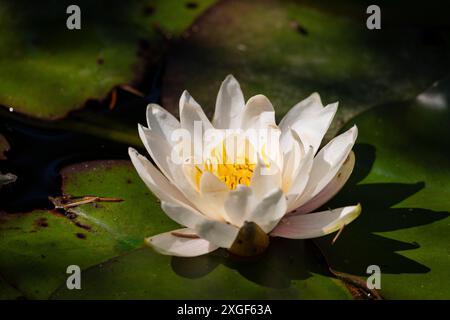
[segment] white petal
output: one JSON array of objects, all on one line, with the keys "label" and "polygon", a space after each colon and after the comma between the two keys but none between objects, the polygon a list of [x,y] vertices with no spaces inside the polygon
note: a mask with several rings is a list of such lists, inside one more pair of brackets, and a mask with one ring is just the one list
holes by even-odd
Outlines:
[{"label": "white petal", "polygon": [[308,239],[323,236],[338,230],[351,222],[361,214],[361,206],[359,205],[345,207],[337,209],[314,213],[288,216],[282,219],[275,229],[271,232],[271,236],[275,236],[293,239]]},{"label": "white petal", "polygon": [[180,124],[178,120],[171,114],[166,110],[160,106],[156,104],[149,104],[147,108],[147,121],[149,129],[156,134],[164,138],[171,145],[173,145],[173,142],[171,138],[171,135],[173,131],[180,128]]},{"label": "white petal", "polygon": [[211,218],[224,221],[226,218],[226,214],[224,204],[228,196],[230,191],[224,182],[223,182],[213,174],[207,171],[203,172],[200,181],[200,198],[202,198],[198,200],[202,203],[199,206],[204,214]]},{"label": "white petal", "polygon": [[268,98],[263,95],[255,95],[249,99],[243,110],[240,127],[244,130],[251,128],[265,128],[270,127],[277,128],[275,121],[275,114],[274,109],[271,103]]},{"label": "white petal", "polygon": [[169,180],[173,183],[175,183],[171,173],[171,166],[176,165],[171,159],[171,153],[172,147],[164,138],[145,127],[139,124],[138,129],[139,135],[147,151],[151,157],[158,167]]},{"label": "white petal", "polygon": [[287,207],[287,212],[291,211],[298,207],[298,205],[302,200],[302,195],[307,185],[310,178],[311,171],[313,164],[314,149],[311,146],[302,162],[298,171],[294,177],[293,176],[293,181],[287,193],[288,194],[287,199],[288,209]]},{"label": "white petal", "polygon": [[238,185],[235,190],[230,191],[229,195],[224,204],[228,221],[234,225],[240,227],[242,226],[245,220],[250,214],[254,208],[256,204],[256,199],[252,193],[252,189],[244,185]]},{"label": "white petal", "polygon": [[203,109],[200,106],[190,95],[187,91],[184,91],[180,99],[180,117],[181,127],[188,130],[191,134],[192,137],[194,137],[194,126],[197,121],[200,124],[204,134],[206,130],[214,128],[204,113]]},{"label": "white petal", "polygon": [[286,212],[286,201],[283,193],[281,189],[278,189],[264,198],[255,208],[245,220],[255,222],[261,229],[267,233],[271,231],[275,227]]},{"label": "white petal", "polygon": [[302,142],[300,138],[296,132],[291,129],[290,131],[291,133],[292,145],[287,151],[283,152],[283,160],[282,181],[282,185],[283,191],[287,194],[289,190],[301,167],[302,162],[304,162],[305,150]]},{"label": "white petal", "polygon": [[357,137],[357,127],[353,125],[353,127],[332,140],[323,148],[322,148],[314,159],[308,183],[302,196],[302,201],[298,204],[301,205],[312,199],[316,195],[331,181],[347,158],[354,144]]},{"label": "white petal", "polygon": [[239,118],[244,107],[245,103],[243,94],[239,84],[235,78],[231,75],[228,75],[222,83],[217,97],[214,117],[213,118],[213,123],[214,127],[219,129],[236,128],[239,126],[240,120]]},{"label": "white petal", "polygon": [[320,97],[317,93],[314,93],[293,107],[284,117],[281,121],[279,125],[282,132],[282,140],[284,140],[284,136],[289,135],[289,128],[294,129],[302,139],[305,146],[311,145],[314,149],[314,153],[316,153],[325,134],[328,129],[337,110],[338,103],[334,103],[323,107]]},{"label": "white petal", "polygon": [[194,230],[201,237],[221,247],[228,248],[232,245],[238,233],[238,228],[235,227],[226,223],[211,219],[203,215],[197,211],[181,204],[171,203],[163,201],[162,204],[162,208],[169,217],[176,222]]},{"label": "white petal", "polygon": [[341,189],[345,184],[348,179],[352,173],[355,162],[355,157],[353,151],[352,151],[338,172],[325,188],[323,189],[315,196],[302,206],[295,210],[295,214],[302,214],[311,212],[316,209],[320,207],[336,195]]},{"label": "white petal", "polygon": [[195,238],[196,236],[195,231],[186,228],[184,229],[180,229],[150,237],[145,240],[146,244],[152,247],[160,253],[167,255],[186,257],[193,257],[202,255],[218,249],[219,247],[206,240],[201,238]]},{"label": "white petal", "polygon": [[254,192],[255,196],[261,199],[265,197],[269,193],[271,193],[281,187],[281,171],[273,161],[270,162],[270,166],[266,165],[261,157],[258,157],[258,162],[255,168],[250,182],[250,186]]},{"label": "white petal", "polygon": [[129,155],[134,166],[138,174],[150,190],[162,201],[179,202],[185,205],[192,206],[189,200],[187,200],[183,194],[171,183],[162,175],[160,171],[155,168],[148,159],[141,155],[133,148],[129,148]]}]

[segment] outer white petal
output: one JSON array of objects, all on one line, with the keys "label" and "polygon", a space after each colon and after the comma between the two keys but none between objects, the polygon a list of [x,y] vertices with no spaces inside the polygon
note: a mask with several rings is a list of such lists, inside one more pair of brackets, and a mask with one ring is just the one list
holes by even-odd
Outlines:
[{"label": "outer white petal", "polygon": [[180,124],[178,120],[171,114],[166,110],[160,106],[156,104],[149,104],[147,108],[147,121],[149,129],[156,134],[162,137],[167,141],[169,145],[173,145],[173,142],[171,138],[171,135],[173,131],[180,128]]},{"label": "outer white petal", "polygon": [[284,117],[280,122],[279,126],[282,132],[282,146],[286,148],[290,145],[285,142],[289,134],[289,128],[294,129],[302,139],[305,146],[312,145],[315,153],[319,148],[322,140],[331,123],[334,116],[337,110],[338,103],[334,103],[323,107],[320,97],[317,93],[314,93],[293,107]]},{"label": "outer white petal", "polygon": [[283,191],[279,189],[268,195],[259,203],[245,220],[255,222],[261,229],[267,233],[271,231],[275,227],[286,212],[286,202]]},{"label": "outer white petal", "polygon": [[238,185],[235,190],[230,191],[229,195],[224,204],[228,221],[234,225],[240,227],[242,226],[245,220],[250,214],[253,210],[256,205],[257,201],[253,194],[252,189],[244,185]]},{"label": "outer white petal", "polygon": [[171,219],[178,223],[194,230],[201,237],[220,247],[229,248],[233,243],[238,233],[238,228],[226,223],[215,220],[207,217],[195,210],[181,204],[171,203],[163,201],[162,204],[162,208]]},{"label": "outer white petal", "polygon": [[255,95],[249,99],[243,110],[241,120],[240,128],[244,130],[251,128],[265,128],[270,127],[277,128],[275,121],[275,114],[274,109],[271,103],[268,98],[263,95]]},{"label": "outer white petal", "polygon": [[215,128],[222,129],[233,129],[239,127],[240,120],[240,116],[245,104],[243,93],[237,80],[232,75],[228,75],[222,83],[217,97],[214,117],[212,122]]},{"label": "outer white petal", "polygon": [[148,159],[141,155],[133,148],[129,148],[129,155],[134,166],[138,174],[147,186],[160,200],[165,201],[174,202],[178,202],[188,206],[192,206],[189,200],[187,200],[180,190],[167,180],[167,178],[162,175],[160,171],[156,169]]},{"label": "outer white petal", "polygon": [[295,210],[294,214],[302,214],[311,212],[316,209],[320,207],[336,195],[341,189],[345,184],[350,176],[353,170],[355,162],[355,157],[353,151],[352,151],[338,172],[325,188],[321,191],[315,196],[302,206]]},{"label": "outer white petal", "polygon": [[300,205],[304,204],[316,195],[332,180],[347,158],[357,138],[357,127],[353,125],[353,127],[332,140],[323,148],[319,152],[315,158],[311,171],[309,180],[301,199]]},{"label": "outer white petal", "polygon": [[288,216],[283,218],[273,231],[271,232],[271,236],[275,236],[293,239],[305,239],[323,236],[338,230],[343,226],[348,224],[358,217],[361,212],[361,206],[359,205],[345,207],[337,209],[314,213]]},{"label": "outer white petal", "polygon": [[155,133],[149,129],[139,124],[138,129],[139,135],[147,151],[150,155],[158,167],[169,180],[173,183],[175,183],[171,173],[171,166],[176,165],[171,160],[171,156],[172,148],[170,144],[161,136]]},{"label": "outer white petal", "polygon": [[219,247],[204,239],[200,238],[195,238],[196,236],[195,231],[186,228],[184,229],[180,229],[150,237],[145,240],[146,244],[152,247],[160,253],[167,255],[186,257],[193,257],[205,254],[215,250]]}]

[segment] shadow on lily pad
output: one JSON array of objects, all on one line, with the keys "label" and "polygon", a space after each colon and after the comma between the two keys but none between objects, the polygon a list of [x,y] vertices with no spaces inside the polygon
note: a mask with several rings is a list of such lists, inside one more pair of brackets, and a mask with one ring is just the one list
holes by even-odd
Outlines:
[{"label": "shadow on lily pad", "polygon": [[310,241],[300,240],[293,240],[278,238],[272,238],[270,246],[264,254],[249,258],[242,258],[231,255],[226,250],[222,249],[207,255],[190,258],[173,257],[171,263],[173,269],[178,275],[189,278],[199,278],[204,276],[215,269],[220,263],[236,271],[249,280],[261,285],[272,288],[280,289],[289,288],[292,280],[304,280],[310,277],[313,273],[325,275],[330,275],[325,266],[321,265],[319,260],[314,256],[317,254],[316,249]]},{"label": "shadow on lily pad", "polygon": [[409,228],[430,224],[436,221],[444,219],[449,216],[449,212],[441,212],[420,208],[394,208],[394,206],[425,188],[426,184],[422,182],[408,184],[404,183],[377,183],[357,184],[366,177],[371,170],[375,157],[375,149],[372,145],[364,144],[357,144],[354,148],[357,160],[353,175],[338,196],[326,205],[334,208],[350,204],[355,198],[362,204],[363,212],[359,218],[346,228],[335,245],[331,244],[332,235],[317,239],[318,244],[329,258],[333,267],[337,267],[343,271],[357,275],[366,275],[366,267],[373,264],[379,265],[383,272],[392,274],[409,273],[426,273],[430,271],[429,267],[398,253],[400,251],[420,249],[420,243],[414,241],[406,242],[392,239],[377,234],[383,232],[393,232]]}]

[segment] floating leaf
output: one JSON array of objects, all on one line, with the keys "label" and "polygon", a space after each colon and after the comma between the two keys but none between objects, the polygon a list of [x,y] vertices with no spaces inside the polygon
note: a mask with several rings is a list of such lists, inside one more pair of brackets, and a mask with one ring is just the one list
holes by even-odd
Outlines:
[{"label": "floating leaf", "polygon": [[[212,116],[216,97],[214,93],[228,73],[234,74],[240,82],[247,100],[251,95],[263,93],[272,100],[279,119],[297,102],[317,91],[325,103],[340,101],[340,107],[329,136],[333,136],[338,128],[356,114],[373,106],[394,100],[411,99],[444,74],[449,65],[449,53],[439,32],[435,33],[436,45],[426,45],[424,30],[410,25],[390,26],[386,23],[381,30],[372,31],[367,29],[364,22],[365,6],[353,3],[353,11],[360,10],[359,14],[347,14],[337,9],[337,5],[326,6],[314,3],[308,5],[293,1],[241,1],[223,1],[212,8],[196,22],[189,32],[189,36],[174,47],[168,59],[168,65],[163,84],[163,105],[177,113],[178,100],[182,90],[187,89]],[[392,5],[382,13],[392,14]]]},{"label": "floating leaf", "polygon": [[197,8],[187,8],[185,3],[177,0],[159,1],[77,1],[81,11],[81,30],[69,30],[66,26],[66,8],[74,2],[68,1],[42,1],[38,3],[20,0],[18,1],[3,1],[0,5],[0,30],[2,41],[0,48],[0,104],[24,114],[43,119],[55,119],[63,117],[70,111],[81,108],[88,99],[104,99],[114,86],[122,84],[138,84],[142,79],[145,69],[161,55],[166,34],[177,36],[190,24],[192,20],[213,2],[213,0],[197,0]]}]

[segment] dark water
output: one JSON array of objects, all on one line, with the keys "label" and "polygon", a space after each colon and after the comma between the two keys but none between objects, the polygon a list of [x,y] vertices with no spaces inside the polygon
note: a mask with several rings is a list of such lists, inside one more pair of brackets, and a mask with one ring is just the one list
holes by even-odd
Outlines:
[{"label": "dark water", "polygon": [[[128,159],[128,144],[102,138],[69,129],[53,129],[55,122],[35,121],[38,125],[30,124],[27,118],[16,114],[12,117],[7,111],[3,110],[0,114],[0,134],[4,134],[10,145],[10,149],[7,153],[7,160],[0,161],[0,173],[13,173],[18,177],[16,182],[3,186],[0,192],[0,212],[4,211],[9,213],[29,211],[35,209],[50,209],[54,206],[49,202],[48,197],[61,195],[61,178],[59,174],[60,169],[68,165],[84,161],[108,159]],[[118,90],[117,103],[113,110],[109,110],[109,101],[102,102],[96,101],[87,102],[83,109],[69,115],[69,119],[89,119],[100,126],[108,120],[112,123],[117,123],[128,130],[136,128],[136,137],[138,136],[137,123],[145,123],[145,112],[147,104],[151,102],[160,102],[160,80],[165,61],[162,57],[160,63],[152,68],[144,80],[140,83],[139,88],[146,96],[141,98],[123,90]]]}]

